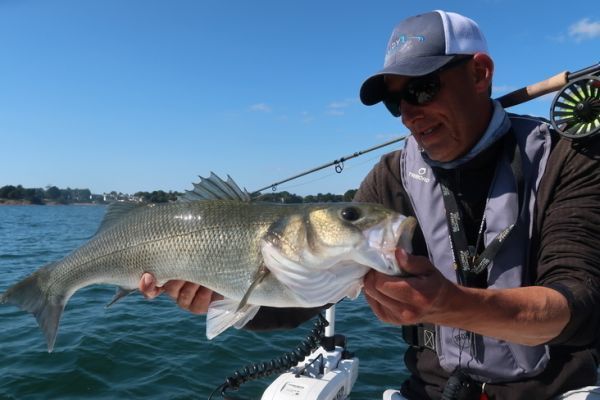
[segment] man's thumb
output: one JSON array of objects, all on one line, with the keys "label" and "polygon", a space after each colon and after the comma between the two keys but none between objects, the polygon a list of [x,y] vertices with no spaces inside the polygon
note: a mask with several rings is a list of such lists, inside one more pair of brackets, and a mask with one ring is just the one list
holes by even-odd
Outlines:
[{"label": "man's thumb", "polygon": [[395,252],[396,260],[397,258],[398,265],[403,272],[410,275],[426,275],[430,272],[431,266],[428,259],[424,257],[412,255],[407,253],[403,248],[397,248]]}]

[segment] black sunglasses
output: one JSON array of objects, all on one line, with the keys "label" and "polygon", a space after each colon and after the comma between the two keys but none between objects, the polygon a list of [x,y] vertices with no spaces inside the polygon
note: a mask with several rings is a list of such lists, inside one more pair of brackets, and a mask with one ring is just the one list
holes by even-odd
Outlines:
[{"label": "black sunglasses", "polygon": [[425,105],[433,101],[439,92],[441,87],[441,83],[439,75],[441,72],[463,64],[472,59],[473,55],[459,56],[447,64],[435,71],[427,75],[410,79],[403,90],[399,91],[388,92],[383,100],[383,103],[393,116],[398,117],[401,115],[400,110],[400,102],[404,101],[412,105]]}]

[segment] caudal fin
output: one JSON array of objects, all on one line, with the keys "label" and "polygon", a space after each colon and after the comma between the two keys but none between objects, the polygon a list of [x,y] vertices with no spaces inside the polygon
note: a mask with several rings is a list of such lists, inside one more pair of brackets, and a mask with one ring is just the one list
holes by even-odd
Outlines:
[{"label": "caudal fin", "polygon": [[16,306],[25,311],[32,313],[36,319],[47,340],[48,352],[52,352],[54,345],[61,316],[70,294],[66,293],[58,294],[49,292],[50,285],[49,274],[55,264],[49,264],[7,289],[6,292],[0,295],[0,304],[11,304]]}]

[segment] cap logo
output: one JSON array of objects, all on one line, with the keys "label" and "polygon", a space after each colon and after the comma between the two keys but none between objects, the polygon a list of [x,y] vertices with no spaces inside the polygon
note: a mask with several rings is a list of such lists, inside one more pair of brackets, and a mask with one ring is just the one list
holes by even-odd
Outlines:
[{"label": "cap logo", "polygon": [[389,53],[393,51],[401,44],[408,43],[406,42],[413,41],[424,42],[425,40],[425,36],[423,35],[412,35],[400,34],[397,39],[394,40],[389,43],[387,51]]},{"label": "cap logo", "polygon": [[389,42],[384,61],[384,65],[388,65],[391,61],[391,57],[402,49],[404,45],[410,42],[425,42],[425,35],[415,35],[399,34],[397,37]]}]

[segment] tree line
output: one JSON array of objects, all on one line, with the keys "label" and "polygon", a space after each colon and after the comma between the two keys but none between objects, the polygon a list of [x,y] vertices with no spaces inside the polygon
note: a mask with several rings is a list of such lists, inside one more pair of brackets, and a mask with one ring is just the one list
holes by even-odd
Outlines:
[{"label": "tree line", "polygon": [[267,193],[256,196],[257,200],[269,202],[275,202],[288,204],[297,203],[311,203],[334,202],[351,202],[357,190],[355,188],[347,191],[342,195],[329,193],[313,195],[301,196],[287,192],[288,191]]},{"label": "tree line", "polygon": [[[115,191],[101,195],[94,194],[88,189],[62,189],[55,186],[49,186],[45,188],[25,188],[21,185],[16,186],[8,185],[0,187],[0,202],[9,201],[23,202],[34,204],[56,203],[61,204],[84,203],[94,203],[101,204],[116,201],[137,201],[151,203],[164,203],[176,200],[182,193],[174,191],[167,192],[160,190],[149,192],[140,191],[132,195],[125,194]],[[328,193],[324,194],[301,196],[286,191],[266,193],[253,197],[260,201],[290,204],[297,203],[344,202],[351,202],[357,190],[353,189],[347,191],[342,195]]]},{"label": "tree line", "polygon": [[55,186],[49,186],[45,188],[25,188],[21,185],[16,186],[10,185],[0,187],[0,199],[6,200],[25,201],[34,204],[44,204],[47,202],[54,202],[64,204],[76,202],[89,203],[93,202],[91,190],[87,189],[60,189]]}]

